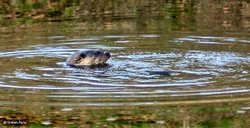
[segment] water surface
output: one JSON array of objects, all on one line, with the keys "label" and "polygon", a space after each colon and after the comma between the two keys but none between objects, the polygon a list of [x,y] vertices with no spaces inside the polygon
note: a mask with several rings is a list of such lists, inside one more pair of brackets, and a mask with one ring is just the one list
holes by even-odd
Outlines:
[{"label": "water surface", "polygon": [[[62,33],[56,30],[61,25],[65,25],[60,23],[55,23],[48,26],[56,28],[44,28],[29,36],[25,34],[23,38],[17,42],[22,42],[22,46],[18,48],[8,48],[8,43],[4,41],[0,55],[1,59],[1,90],[3,95],[8,95],[13,98],[25,97],[32,102],[34,95],[40,97],[42,102],[48,102],[52,105],[89,106],[101,106],[141,105],[174,104],[176,99],[188,100],[199,103],[199,101],[210,100],[206,102],[214,102],[213,99],[222,98],[227,102],[233,95],[238,102],[238,95],[247,95],[250,91],[248,87],[249,81],[249,71],[250,57],[249,55],[250,41],[249,37],[226,36],[206,35],[208,34],[200,35],[195,32],[187,34],[177,34],[146,32],[116,34],[111,32],[105,32],[101,34],[83,34],[79,31],[73,31],[69,34],[56,34],[48,32],[46,36],[42,34],[44,30],[51,29],[57,33]],[[82,49],[102,49],[112,52],[112,57],[108,62],[109,66],[104,68],[90,68],[80,69],[67,67],[65,61],[71,54]],[[145,71],[170,71],[172,76],[152,75]],[[10,101],[3,97],[3,103],[11,104],[14,101]],[[13,103],[23,102],[18,100]],[[199,100],[195,100],[198,95]],[[66,24],[73,25],[70,22]],[[14,34],[10,34],[6,36],[11,36]],[[247,98],[242,100],[248,100],[248,96]],[[53,100],[53,102],[48,101]]]},{"label": "water surface", "polygon": [[[41,21],[34,23],[20,23],[18,17],[15,25],[7,19],[0,28],[0,127],[9,127],[2,123],[7,120],[13,121],[21,120],[29,123],[23,127],[107,127],[171,127],[223,127],[248,128],[249,124],[250,64],[250,21],[250,6],[247,0],[237,1],[195,1],[190,1],[140,1],[135,4],[129,0],[127,5],[117,1],[104,7],[100,4],[94,8],[90,8],[90,13],[75,12],[82,14],[70,21]],[[82,49],[101,49],[111,52],[112,56],[108,62],[109,66],[104,68],[90,68],[80,69],[67,67],[65,61],[73,53]],[[170,76],[150,74],[146,71],[167,71],[172,72]],[[111,9],[111,13],[107,14],[105,9]],[[83,11],[89,9],[83,6]]]}]

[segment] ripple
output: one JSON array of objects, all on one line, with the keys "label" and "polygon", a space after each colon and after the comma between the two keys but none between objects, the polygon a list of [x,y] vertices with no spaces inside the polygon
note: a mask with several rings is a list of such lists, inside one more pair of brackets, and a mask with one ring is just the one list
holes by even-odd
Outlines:
[{"label": "ripple", "polygon": [[[62,55],[64,58],[64,54],[72,53],[72,51],[76,51],[76,49],[64,49],[53,47],[55,48],[49,47],[47,47],[43,49],[29,50],[16,51],[4,52],[0,52],[0,57],[6,57],[23,58],[31,58],[40,56],[53,57],[60,57]],[[56,49],[58,50],[55,50]]]},{"label": "ripple", "polygon": [[249,56],[245,56],[238,54],[240,53],[223,52],[214,52],[196,51],[190,51],[184,54],[185,59],[183,60],[188,60],[194,62],[198,62],[198,64],[201,64],[209,66],[209,65],[222,66],[226,66],[232,64],[232,65],[236,64],[245,63],[247,64],[250,63],[250,58]]},{"label": "ripple", "polygon": [[157,38],[161,36],[157,34],[143,34],[138,37],[149,38]]},{"label": "ripple", "polygon": [[131,36],[123,35],[107,35],[102,37],[107,38],[112,38],[110,39],[115,38],[127,38]]},{"label": "ripple", "polygon": [[[137,36],[123,35],[108,35],[68,39],[68,37],[53,37],[50,39],[56,42],[55,44],[30,46],[26,49],[0,52],[0,58],[3,59],[5,64],[0,75],[0,87],[21,90],[25,90],[25,94],[29,95],[31,91],[37,91],[33,94],[39,93],[46,98],[52,98],[57,104],[68,106],[72,105],[87,106],[120,106],[125,104],[130,105],[148,105],[177,103],[176,99],[188,99],[191,101],[199,95],[202,102],[204,97],[215,98],[224,95],[226,102],[231,95],[250,93],[248,88],[249,80],[249,70],[250,58],[249,54],[239,52],[223,51],[180,49],[176,49],[165,52],[136,51],[132,52],[120,51],[119,50],[126,50],[126,47],[118,46],[112,44],[133,45],[131,42],[139,41],[138,37],[143,38],[160,38],[161,36],[157,34],[142,34]],[[67,67],[65,63],[66,58],[74,52],[81,49],[82,47],[86,48],[101,49],[106,49],[112,52],[112,57],[108,62],[109,66],[106,68],[89,68],[79,69]],[[221,45],[239,42],[247,43],[248,41],[232,37],[194,36],[174,39],[179,43],[198,43],[203,46],[209,44]],[[152,75],[145,71],[171,71],[171,76]],[[103,39],[110,39],[112,43],[109,45],[102,44]],[[3,92],[7,94],[10,92]]]},{"label": "ripple", "polygon": [[223,37],[207,36],[188,36],[186,37],[178,38],[174,39],[174,42],[181,43],[186,43],[191,42],[189,43],[205,44],[209,44],[214,45],[212,44],[218,45],[225,44],[229,44],[239,42],[246,43],[250,42],[247,40],[243,40],[233,37]]}]

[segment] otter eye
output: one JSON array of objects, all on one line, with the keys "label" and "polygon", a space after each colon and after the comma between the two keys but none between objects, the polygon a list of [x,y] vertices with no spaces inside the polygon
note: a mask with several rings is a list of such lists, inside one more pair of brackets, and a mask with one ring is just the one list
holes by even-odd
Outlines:
[{"label": "otter eye", "polygon": [[96,55],[100,55],[101,53],[102,52],[98,51],[94,54]]},{"label": "otter eye", "polygon": [[80,58],[85,58],[87,56],[84,54],[79,55],[82,57]]}]

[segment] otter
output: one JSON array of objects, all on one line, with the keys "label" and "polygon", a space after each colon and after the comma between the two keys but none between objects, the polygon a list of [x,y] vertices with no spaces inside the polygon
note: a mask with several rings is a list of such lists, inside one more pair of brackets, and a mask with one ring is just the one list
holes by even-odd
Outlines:
[{"label": "otter", "polygon": [[[106,63],[111,56],[110,52],[105,51],[101,50],[96,50],[86,49],[88,50],[84,50],[78,51],[74,53],[68,58],[66,62],[68,66],[73,67],[78,67],[80,68],[88,66],[89,67],[100,67],[107,66],[107,64]],[[170,72],[166,71],[144,71],[152,75],[161,75],[170,76]]]},{"label": "otter", "polygon": [[78,51],[74,53],[68,58],[66,62],[68,66],[75,67],[94,66],[103,65],[105,65],[107,61],[111,56],[111,54],[109,52],[100,50],[93,50],[87,49],[85,50]]}]

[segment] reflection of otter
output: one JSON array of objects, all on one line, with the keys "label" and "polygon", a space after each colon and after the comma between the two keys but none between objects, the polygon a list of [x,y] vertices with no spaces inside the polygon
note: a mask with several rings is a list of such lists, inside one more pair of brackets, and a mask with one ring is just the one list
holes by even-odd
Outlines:
[{"label": "reflection of otter", "polygon": [[78,67],[85,66],[90,66],[101,65],[105,65],[106,62],[110,57],[111,56],[109,52],[98,50],[84,50],[76,52],[70,56],[67,60],[67,65],[72,66]]},{"label": "reflection of otter", "polygon": [[[70,56],[67,60],[67,65],[74,67],[95,66],[93,67],[105,66],[105,65],[107,61],[111,56],[111,54],[109,52],[100,50],[84,50],[76,52]],[[169,76],[170,74],[170,72],[166,71],[144,71],[152,75],[162,75]]]}]

